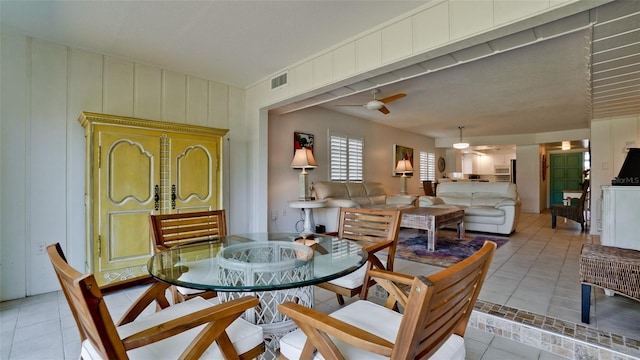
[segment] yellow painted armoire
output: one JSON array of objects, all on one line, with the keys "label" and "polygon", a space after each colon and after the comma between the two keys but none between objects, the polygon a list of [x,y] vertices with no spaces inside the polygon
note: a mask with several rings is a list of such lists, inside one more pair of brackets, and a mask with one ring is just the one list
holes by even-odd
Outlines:
[{"label": "yellow painted armoire", "polygon": [[222,138],[228,130],[102,114],[83,112],[78,120],[85,130],[86,156],[86,192],[85,196],[87,252],[87,271],[93,273],[101,287],[112,287],[125,282],[136,281],[149,277],[146,267],[147,261],[154,252],[150,236],[149,215],[221,209],[222,197]]}]

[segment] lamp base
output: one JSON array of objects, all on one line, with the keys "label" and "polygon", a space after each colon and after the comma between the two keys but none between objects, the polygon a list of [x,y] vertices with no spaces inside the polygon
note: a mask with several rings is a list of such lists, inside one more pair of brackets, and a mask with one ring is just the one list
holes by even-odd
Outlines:
[{"label": "lamp base", "polygon": [[401,187],[400,194],[403,195],[407,195],[407,177],[403,172],[403,174],[400,179],[401,183]]},{"label": "lamp base", "polygon": [[298,200],[301,201],[307,201],[311,200],[310,195],[308,183],[308,173],[303,169],[299,176],[299,191]]}]

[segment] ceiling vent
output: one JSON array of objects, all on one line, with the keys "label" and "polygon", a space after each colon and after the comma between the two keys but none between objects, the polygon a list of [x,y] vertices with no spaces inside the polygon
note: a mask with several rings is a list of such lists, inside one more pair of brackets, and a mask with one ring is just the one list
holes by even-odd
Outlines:
[{"label": "ceiling vent", "polygon": [[281,87],[287,85],[288,77],[288,72],[285,72],[271,78],[271,90],[273,90]]}]

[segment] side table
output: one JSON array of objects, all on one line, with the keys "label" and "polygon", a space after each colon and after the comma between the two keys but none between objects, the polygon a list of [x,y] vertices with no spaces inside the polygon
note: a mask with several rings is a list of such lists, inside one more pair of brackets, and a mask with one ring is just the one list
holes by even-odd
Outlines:
[{"label": "side table", "polygon": [[296,200],[292,201],[289,201],[289,206],[292,208],[298,208],[303,209],[305,214],[304,225],[304,230],[300,233],[303,237],[311,234],[315,232],[311,228],[311,212],[313,208],[321,208],[326,206],[326,200]]}]

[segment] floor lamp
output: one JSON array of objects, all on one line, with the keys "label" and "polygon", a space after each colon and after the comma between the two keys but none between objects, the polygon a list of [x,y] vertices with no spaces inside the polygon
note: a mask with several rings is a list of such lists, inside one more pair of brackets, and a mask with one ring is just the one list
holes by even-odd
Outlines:
[{"label": "floor lamp", "polygon": [[291,168],[302,169],[302,170],[299,176],[299,192],[298,201],[306,201],[310,200],[310,194],[308,182],[308,174],[306,170],[307,169],[318,167],[312,152],[309,148],[303,148],[299,149],[296,149],[293,159],[291,163]]},{"label": "floor lamp", "polygon": [[406,172],[413,172],[413,168],[411,163],[408,159],[398,160],[397,166],[395,170],[397,172],[402,172],[401,181],[401,187],[400,194],[403,195],[407,195],[407,187],[406,183],[407,179]]}]

